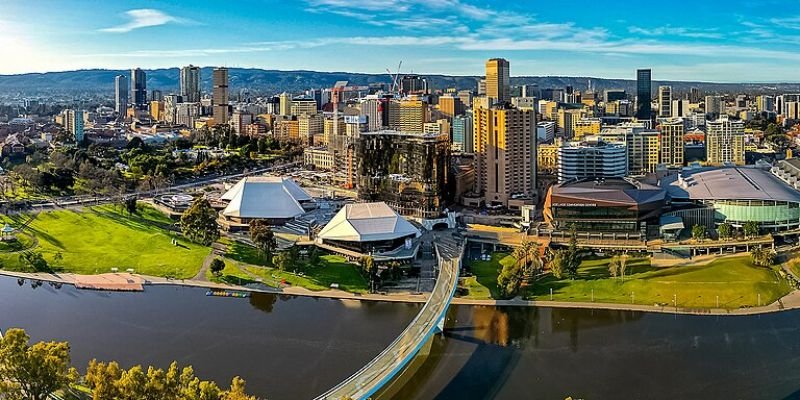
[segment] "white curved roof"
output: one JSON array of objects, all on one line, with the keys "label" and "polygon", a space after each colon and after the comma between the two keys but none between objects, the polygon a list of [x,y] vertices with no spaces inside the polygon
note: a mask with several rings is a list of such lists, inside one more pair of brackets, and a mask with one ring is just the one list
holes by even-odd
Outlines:
[{"label": "white curved roof", "polygon": [[223,215],[230,217],[266,219],[286,219],[295,217],[304,213],[301,202],[309,201],[313,198],[291,179],[279,177],[246,177],[241,180],[222,196],[221,199],[231,201],[223,211]]},{"label": "white curved roof", "polygon": [[358,242],[366,242],[396,239],[411,235],[416,236],[420,234],[419,230],[409,222],[389,207],[386,203],[379,202],[377,203],[361,203],[345,205],[319,233],[318,238],[325,240],[332,240]]}]

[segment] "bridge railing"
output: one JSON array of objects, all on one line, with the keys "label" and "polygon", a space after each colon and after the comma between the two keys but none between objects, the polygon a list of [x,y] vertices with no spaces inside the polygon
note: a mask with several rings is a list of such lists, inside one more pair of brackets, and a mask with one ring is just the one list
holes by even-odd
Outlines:
[{"label": "bridge railing", "polygon": [[457,285],[459,271],[460,259],[444,260],[439,260],[440,271],[439,277],[432,293],[420,312],[397,338],[382,352],[361,369],[339,384],[318,397],[318,400],[365,399],[372,395],[397,375],[435,332],[439,321],[444,317]]}]

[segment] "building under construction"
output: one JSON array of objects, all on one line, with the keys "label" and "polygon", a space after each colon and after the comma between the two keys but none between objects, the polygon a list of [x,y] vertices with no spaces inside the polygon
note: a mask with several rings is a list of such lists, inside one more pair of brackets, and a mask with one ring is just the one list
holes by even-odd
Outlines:
[{"label": "building under construction", "polygon": [[385,130],[381,131],[362,133],[357,142],[358,176],[358,191],[360,199],[370,201],[384,201],[402,215],[424,219],[435,219],[441,217],[446,204],[452,200],[452,184],[450,180],[450,147],[448,135],[410,133],[397,131]]}]

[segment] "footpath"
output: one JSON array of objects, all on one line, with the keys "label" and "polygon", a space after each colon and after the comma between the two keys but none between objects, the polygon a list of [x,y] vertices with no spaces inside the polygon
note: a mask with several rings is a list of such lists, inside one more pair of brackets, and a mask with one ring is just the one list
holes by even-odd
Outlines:
[{"label": "footpath", "polygon": [[[793,291],[772,304],[756,307],[732,309],[702,309],[667,306],[589,302],[535,301],[518,299],[502,300],[469,299],[454,297],[451,303],[458,305],[481,306],[549,307],[557,308],[593,309],[699,315],[723,315],[727,316],[754,315],[800,309],[800,291]],[[143,286],[152,285],[169,285],[224,290],[231,290],[294,296],[351,300],[416,303],[427,302],[428,294],[404,293],[380,294],[357,294],[334,289],[321,291],[313,291],[299,287],[272,288],[265,285],[258,287],[239,286],[192,279],[186,280],[178,280],[142,275],[118,274],[104,274],[108,280],[120,279],[129,281],[133,279],[141,282]],[[26,273],[0,270],[0,276],[73,285],[79,288],[85,275],[50,273]]]}]

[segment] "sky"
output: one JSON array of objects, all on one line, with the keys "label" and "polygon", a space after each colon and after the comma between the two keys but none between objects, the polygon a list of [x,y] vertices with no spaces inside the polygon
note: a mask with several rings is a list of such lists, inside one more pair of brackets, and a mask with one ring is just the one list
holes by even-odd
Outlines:
[{"label": "sky", "polygon": [[394,72],[402,59],[402,73],[482,75],[486,58],[501,57],[510,60],[512,76],[583,76],[633,79],[637,68],[652,68],[654,80],[672,80],[724,82],[800,82],[800,0],[607,1],[386,0],[166,0],[0,0],[0,74],[57,71],[91,68],[127,69],[132,67],[161,68],[188,65],[242,67],[272,69],[385,73],[388,67]]}]

